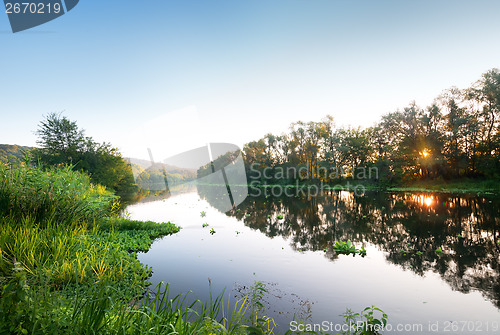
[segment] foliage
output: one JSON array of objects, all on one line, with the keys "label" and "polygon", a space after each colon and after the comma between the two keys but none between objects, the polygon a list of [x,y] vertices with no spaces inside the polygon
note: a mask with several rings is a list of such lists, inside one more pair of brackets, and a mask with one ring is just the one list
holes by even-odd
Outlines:
[{"label": "foliage", "polygon": [[422,180],[447,180],[465,178],[499,180],[500,174],[500,70],[492,69],[483,74],[479,80],[466,89],[451,88],[442,94],[429,106],[421,108],[414,102],[400,110],[386,114],[375,126],[367,128],[336,128],[332,116],[327,116],[319,122],[295,122],[291,124],[289,132],[279,135],[267,134],[261,139],[245,144],[243,149],[249,184],[294,184],[298,180],[311,180],[338,183],[345,178],[385,187],[399,185]]},{"label": "foliage", "polygon": [[372,307],[367,307],[359,313],[354,313],[348,308],[345,313],[340,316],[344,317],[346,325],[354,325],[354,329],[353,331],[350,326],[347,331],[346,331],[341,334],[348,335],[369,335],[380,334],[383,330],[387,324],[388,318],[387,314],[380,309],[374,306],[370,306]]},{"label": "foliage", "polygon": [[88,176],[83,173],[72,171],[72,167],[50,168],[44,170],[38,166],[33,168],[23,165],[17,168],[9,168],[0,163],[0,215],[11,215],[17,218],[30,217],[41,224],[48,220],[64,223],[82,219],[92,222],[94,219],[98,219],[111,214],[112,206],[118,199],[103,186],[92,184]]},{"label": "foliage", "polygon": [[4,334],[8,333],[13,334],[27,334],[26,324],[27,322],[27,317],[24,311],[25,306],[29,299],[27,292],[29,288],[27,284],[27,279],[26,274],[21,264],[14,260],[13,274],[9,281],[1,288],[0,313],[0,334]]},{"label": "foliage", "polygon": [[129,198],[137,191],[134,182],[134,177],[129,164],[124,161],[118,149],[113,147],[108,143],[97,143],[90,137],[86,137],[83,130],[79,129],[75,121],[72,121],[65,117],[55,113],[51,113],[40,122],[37,132],[38,138],[37,144],[40,146],[32,151],[34,160],[48,167],[60,165],[72,165],[77,170],[89,173],[91,180],[95,183],[101,184],[113,190],[121,197]]},{"label": "foliage", "polygon": [[341,242],[337,241],[333,246],[333,248],[337,254],[351,254],[354,256],[359,253],[362,257],[366,256],[366,251],[364,247],[363,246],[359,249],[357,249],[355,245],[349,240],[346,242]]},{"label": "foliage", "polygon": [[263,315],[264,306],[262,302],[265,295],[268,292],[264,283],[260,281],[256,281],[250,288],[250,309],[251,307],[250,322],[251,326],[249,326],[247,330],[249,334],[255,335],[260,334],[272,334],[275,327],[274,320],[270,318]]}]

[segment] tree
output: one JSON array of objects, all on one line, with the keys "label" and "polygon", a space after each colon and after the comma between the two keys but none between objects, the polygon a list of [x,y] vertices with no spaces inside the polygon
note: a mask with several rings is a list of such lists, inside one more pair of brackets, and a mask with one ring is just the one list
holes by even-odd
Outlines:
[{"label": "tree", "polygon": [[103,185],[113,190],[126,201],[134,197],[137,190],[134,181],[132,171],[128,163],[124,161],[119,151],[108,143],[97,143],[90,137],[86,137],[84,130],[79,129],[75,121],[70,120],[61,114],[51,113],[42,120],[36,132],[38,136],[37,144],[39,148],[34,149],[32,153],[35,160],[46,166],[62,165],[73,165],[76,170],[88,172],[93,182]]},{"label": "tree", "polygon": [[50,113],[45,119],[41,121],[37,131],[35,132],[38,137],[37,144],[41,147],[36,152],[38,158],[44,163],[49,165],[66,164],[72,164],[73,159],[78,159],[78,154],[83,150],[85,139],[83,130],[79,130],[76,122],[71,121],[65,117],[61,117],[60,114]]},{"label": "tree", "polygon": [[496,174],[500,165],[498,161],[499,153],[495,149],[497,146],[495,142],[498,135],[498,120],[500,116],[500,70],[495,68],[486,72],[482,76],[467,92],[467,98],[477,107],[477,115],[482,135],[482,139],[477,148],[481,157],[480,166],[481,171],[487,174]]}]

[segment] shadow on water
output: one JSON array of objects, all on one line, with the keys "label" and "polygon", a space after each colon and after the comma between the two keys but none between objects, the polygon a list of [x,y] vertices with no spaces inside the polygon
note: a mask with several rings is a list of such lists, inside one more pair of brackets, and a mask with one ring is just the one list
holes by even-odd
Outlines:
[{"label": "shadow on water", "polygon": [[[225,213],[229,216],[235,217],[249,227],[271,237],[281,236],[288,239],[296,251],[311,251],[324,250],[324,255],[334,262],[339,256],[331,249],[334,241],[352,241],[356,243],[369,243],[376,246],[385,253],[386,260],[422,276],[429,271],[437,273],[454,290],[465,293],[478,291],[500,309],[500,202],[498,196],[483,197],[437,193],[392,193],[374,192],[356,196],[352,192],[340,191],[328,191],[312,198],[290,197],[256,196],[257,192],[250,192],[250,196],[238,207]],[[218,191],[212,186],[199,185],[198,190],[200,197],[208,201],[213,207],[218,208],[218,201],[223,201],[224,187]]]}]

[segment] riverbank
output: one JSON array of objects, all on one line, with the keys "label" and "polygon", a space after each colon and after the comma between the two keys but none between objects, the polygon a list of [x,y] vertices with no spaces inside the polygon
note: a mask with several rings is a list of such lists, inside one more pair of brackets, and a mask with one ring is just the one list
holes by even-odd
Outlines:
[{"label": "riverbank", "polygon": [[335,182],[327,183],[306,181],[270,184],[259,184],[255,182],[248,185],[250,187],[265,189],[280,188],[298,188],[328,190],[338,190],[359,192],[364,191],[401,192],[427,192],[471,194],[500,194],[500,181],[494,180],[482,180],[465,178],[458,180],[425,180],[404,184],[397,184],[393,185],[379,184],[371,182],[345,179]]},{"label": "riverbank", "polygon": [[407,186],[399,186],[386,188],[389,191],[409,191],[428,192],[451,193],[462,193],[485,194],[500,194],[500,181],[494,180],[479,180],[469,179],[465,179],[448,181],[442,180],[424,180],[417,183],[413,183]]}]

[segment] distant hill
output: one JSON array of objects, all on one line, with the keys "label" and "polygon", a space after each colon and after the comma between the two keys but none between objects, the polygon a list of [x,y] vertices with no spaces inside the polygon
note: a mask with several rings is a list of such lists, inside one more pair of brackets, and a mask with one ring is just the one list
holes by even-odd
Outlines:
[{"label": "distant hill", "polygon": [[[154,166],[158,169],[164,170],[169,173],[177,173],[182,175],[191,176],[194,178],[196,177],[196,169],[182,168],[161,163],[154,162]],[[145,170],[149,168],[153,165],[151,161],[126,157],[123,159],[132,164],[135,164],[142,169]]]},{"label": "distant hill", "polygon": [[24,160],[25,155],[25,152],[32,150],[35,147],[22,146],[16,145],[0,144],[0,162],[7,163],[16,163]]},{"label": "distant hill", "polygon": [[175,185],[179,185],[196,179],[196,171],[192,169],[181,168],[161,163],[153,163],[150,161],[138,159],[125,158],[131,165],[136,183],[142,191],[160,191],[165,190],[167,181],[169,188]]}]

